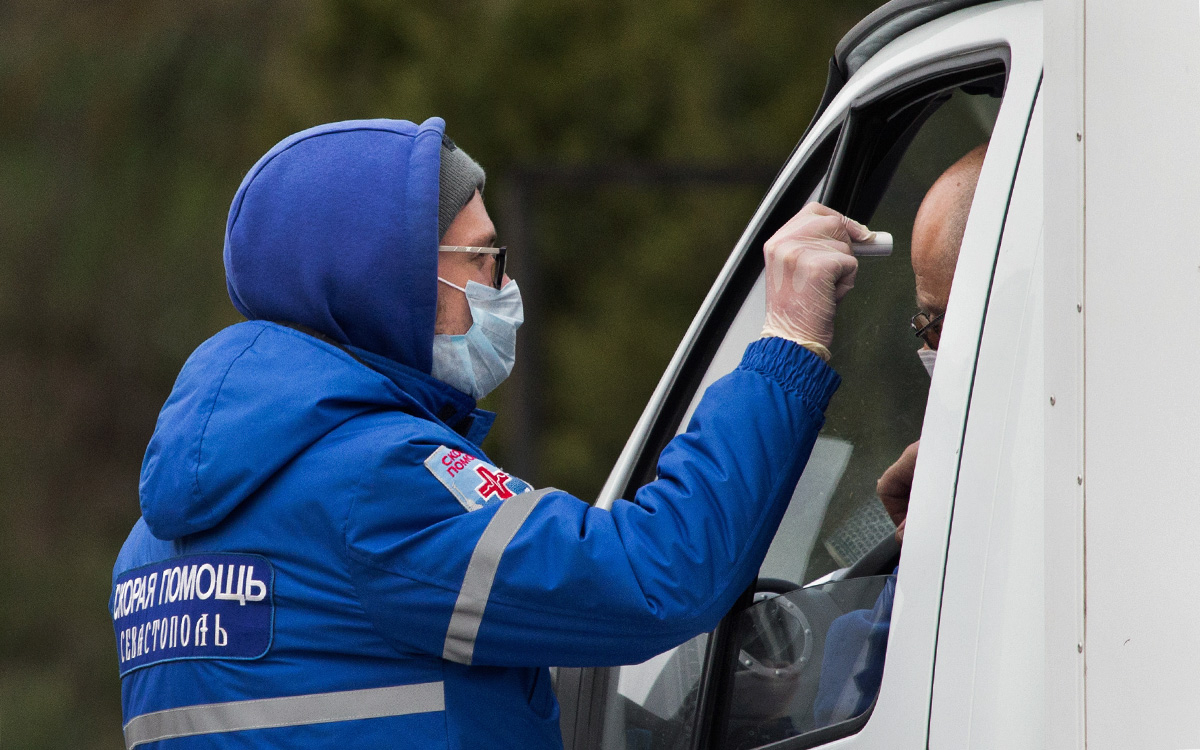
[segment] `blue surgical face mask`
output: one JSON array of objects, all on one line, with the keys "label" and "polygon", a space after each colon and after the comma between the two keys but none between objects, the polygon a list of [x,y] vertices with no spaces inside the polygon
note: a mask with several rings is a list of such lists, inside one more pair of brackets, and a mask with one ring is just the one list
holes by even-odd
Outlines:
[{"label": "blue surgical face mask", "polygon": [[439,334],[434,336],[433,349],[432,376],[479,400],[492,391],[509,376],[515,362],[516,331],[523,322],[523,307],[519,288],[516,282],[511,280],[499,290],[470,280],[464,288],[453,284],[439,277],[438,281],[466,294],[473,322],[466,334],[456,335]]},{"label": "blue surgical face mask", "polygon": [[916,351],[929,376],[932,378],[935,366],[937,355],[937,350],[925,348],[922,348]]}]

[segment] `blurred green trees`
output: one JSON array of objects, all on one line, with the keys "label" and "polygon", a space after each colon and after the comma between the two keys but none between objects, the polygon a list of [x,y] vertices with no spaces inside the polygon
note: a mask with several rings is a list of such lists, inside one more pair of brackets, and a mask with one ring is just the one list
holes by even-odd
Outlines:
[{"label": "blurred green trees", "polygon": [[[818,100],[836,39],[876,4],[868,0],[683,0],[583,2],[563,0],[305,0],[197,0],[192,3],[15,1],[0,7],[0,496],[0,748],[121,748],[113,634],[105,611],[112,560],[137,515],[137,470],[159,408],[187,354],[204,339],[240,318],[226,299],[220,253],[227,206],[243,174],[277,139],[318,122],[364,117],[446,118],[451,135],[489,169],[489,205],[505,200],[506,174],[530,165],[641,163],[778,166],[799,137]],[[594,495],[693,313],[766,186],[622,186],[610,183],[539,192],[530,212],[528,234],[539,261],[541,433],[533,438],[543,459],[533,481]],[[488,449],[503,462],[513,438],[503,414]]]}]

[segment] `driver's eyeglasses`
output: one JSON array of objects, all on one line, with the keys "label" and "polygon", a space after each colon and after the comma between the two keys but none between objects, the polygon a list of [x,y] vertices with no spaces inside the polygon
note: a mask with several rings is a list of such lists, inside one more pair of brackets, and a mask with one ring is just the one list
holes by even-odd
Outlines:
[{"label": "driver's eyeglasses", "polygon": [[503,285],[505,271],[507,246],[497,247],[449,246],[438,246],[438,252],[452,252],[494,255],[496,256],[493,272],[492,283],[493,288],[500,289]]},{"label": "driver's eyeglasses", "polygon": [[920,338],[932,349],[937,350],[940,339],[941,325],[945,312],[932,317],[926,312],[920,311],[910,319],[910,324],[916,336]]}]

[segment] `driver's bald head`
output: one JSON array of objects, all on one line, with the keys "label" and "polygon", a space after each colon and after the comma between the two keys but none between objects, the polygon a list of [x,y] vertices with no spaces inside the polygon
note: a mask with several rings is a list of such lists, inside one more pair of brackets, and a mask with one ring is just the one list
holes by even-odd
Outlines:
[{"label": "driver's bald head", "polygon": [[917,302],[921,309],[932,314],[944,313],[973,197],[988,145],[984,143],[966,154],[945,171],[928,191],[919,209],[914,222],[911,251],[913,268],[916,276]]}]

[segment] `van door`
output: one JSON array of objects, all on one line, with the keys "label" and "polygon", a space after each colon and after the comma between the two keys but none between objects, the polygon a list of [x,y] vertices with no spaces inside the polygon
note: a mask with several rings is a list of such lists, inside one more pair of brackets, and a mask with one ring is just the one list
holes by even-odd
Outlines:
[{"label": "van door", "polygon": [[1043,241],[1043,131],[1040,105],[1034,108],[1006,218],[982,332],[953,508],[935,663],[929,748],[1045,747],[1044,479]]},{"label": "van door", "polygon": [[[927,745],[940,609],[959,459],[999,240],[1041,73],[1040,4],[1000,3],[953,13],[903,35],[869,60],[831,102],[785,166],[722,272],[612,474],[599,506],[653,479],[658,452],[684,426],[705,386],[734,368],[747,344],[758,337],[764,317],[761,244],[808,200],[821,200],[897,238],[891,258],[862,259],[856,288],[839,310],[832,356],[844,382],[827,415],[827,423],[753,589],[747,592],[719,627],[639,666],[557,672],[565,744],[569,748],[812,747],[836,741],[838,746],[915,748]],[[915,353],[920,343],[912,336],[913,278],[907,250],[912,221],[924,191],[958,157],[991,138],[961,251],[932,386]],[[918,437],[921,441],[902,559],[889,543],[895,529],[873,493],[876,479]]]}]

